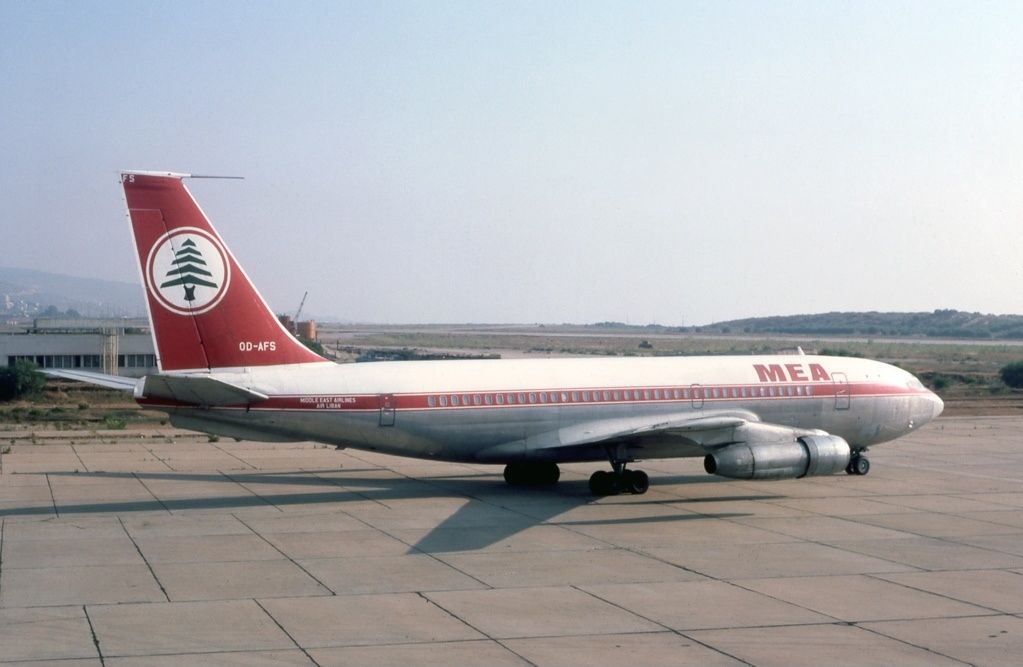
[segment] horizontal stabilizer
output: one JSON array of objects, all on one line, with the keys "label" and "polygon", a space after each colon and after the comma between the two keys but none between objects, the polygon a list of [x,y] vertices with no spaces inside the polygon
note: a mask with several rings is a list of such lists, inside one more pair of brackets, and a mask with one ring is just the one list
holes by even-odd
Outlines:
[{"label": "horizontal stabilizer", "polygon": [[229,406],[250,404],[267,400],[268,395],[236,385],[209,377],[162,375],[146,376],[134,395],[138,399],[170,400],[181,403],[205,406]]},{"label": "horizontal stabilizer", "polygon": [[48,376],[79,381],[124,391],[133,391],[139,379],[106,374],[68,369],[42,369],[39,371]]}]

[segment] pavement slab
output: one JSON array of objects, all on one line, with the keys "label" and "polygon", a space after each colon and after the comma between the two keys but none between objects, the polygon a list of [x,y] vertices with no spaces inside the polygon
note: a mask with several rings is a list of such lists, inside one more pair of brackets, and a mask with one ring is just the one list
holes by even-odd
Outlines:
[{"label": "pavement slab", "polygon": [[338,595],[348,595],[374,593],[391,593],[486,588],[484,584],[432,556],[420,555],[380,556],[364,558],[338,558],[305,560],[298,562],[304,569]]},{"label": "pavement slab", "polygon": [[480,639],[485,638],[479,632],[422,596],[412,593],[328,597],[320,598],[286,598],[263,600],[262,605],[273,618],[302,647],[307,649],[342,646],[430,643]]},{"label": "pavement slab", "polygon": [[565,587],[543,587],[426,593],[426,597],[444,609],[490,637],[501,639],[508,638],[593,634],[604,634],[612,632],[652,632],[665,629],[622,608],[606,602],[575,588]]},{"label": "pavement slab", "polygon": [[154,573],[172,601],[240,599],[244,598],[331,595],[331,591],[293,562],[282,559],[276,560],[241,561],[231,562],[212,561],[181,563],[152,563]]},{"label": "pavement slab", "polygon": [[876,574],[878,578],[893,582],[919,590],[927,591],[989,609],[1014,614],[1023,614],[1023,575],[1015,572],[999,570],[969,570],[961,571],[915,572]]},{"label": "pavement slab", "polygon": [[98,653],[92,639],[88,620],[81,606],[64,607],[0,609],[0,663],[35,660],[60,660],[78,658],[98,658]]},{"label": "pavement slab", "polygon": [[760,667],[819,667],[823,665],[854,665],[860,667],[964,667],[968,664],[923,648],[891,639],[857,627],[843,624],[832,625],[806,625],[781,627],[741,628],[686,632],[686,636],[752,665]]},{"label": "pavement slab", "polygon": [[862,626],[887,637],[918,646],[926,646],[934,652],[977,666],[1004,667],[1018,667],[1023,651],[1023,620],[1016,616],[997,615],[992,616],[867,623]]},{"label": "pavement slab", "polygon": [[141,565],[128,565],[30,568],[4,568],[0,574],[0,607],[31,607],[78,604],[104,604],[151,601],[155,602],[167,600],[147,566]]},{"label": "pavement slab", "polygon": [[688,582],[601,585],[584,587],[588,592],[619,607],[678,631],[717,628],[820,623],[834,620],[829,617],[783,601],[722,581],[694,581]]},{"label": "pavement slab", "polygon": [[160,604],[136,604],[102,605],[87,607],[102,654],[106,657],[147,656],[169,654],[231,652],[297,648],[294,643],[254,600],[250,600],[202,602],[167,602]]},{"label": "pavement slab", "polygon": [[478,667],[526,667],[531,664],[494,640],[478,641],[456,641],[425,644],[397,644],[378,646],[359,646],[313,649],[308,652],[320,667],[352,667],[360,665],[373,665],[377,667],[449,667],[463,665]]},{"label": "pavement slab", "polygon": [[743,580],[740,586],[818,612],[843,621],[856,622],[871,620],[913,619],[990,614],[990,610],[950,599],[943,596],[906,587],[887,581],[863,575],[848,575],[778,579]]},{"label": "pavement slab", "polygon": [[547,667],[576,667],[580,665],[626,665],[633,667],[734,667],[744,663],[686,637],[672,632],[657,633],[592,635],[504,640],[503,644],[536,665]]}]

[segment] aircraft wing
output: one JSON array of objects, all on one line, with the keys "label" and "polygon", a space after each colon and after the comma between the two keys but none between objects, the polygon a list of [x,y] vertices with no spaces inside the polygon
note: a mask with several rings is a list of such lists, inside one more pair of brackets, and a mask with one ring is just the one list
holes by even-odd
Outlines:
[{"label": "aircraft wing", "polygon": [[696,416],[689,412],[670,415],[642,416],[595,420],[550,431],[525,439],[501,444],[480,452],[480,460],[505,460],[528,453],[530,458],[560,461],[600,459],[609,447],[622,447],[634,458],[673,456],[701,456],[717,448],[740,442],[790,441],[795,437],[824,433],[817,430],[797,429],[787,426],[762,422],[756,414],[745,410],[708,412]]}]

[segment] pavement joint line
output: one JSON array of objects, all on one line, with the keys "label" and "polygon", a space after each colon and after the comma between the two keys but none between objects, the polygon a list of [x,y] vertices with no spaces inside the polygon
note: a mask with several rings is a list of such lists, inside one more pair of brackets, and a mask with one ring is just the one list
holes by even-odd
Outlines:
[{"label": "pavement joint line", "polygon": [[57,505],[53,491],[49,473],[45,473],[45,477],[49,491],[52,504],[54,512],[57,518],[60,518],[60,513],[57,507]]},{"label": "pavement joint line", "polygon": [[105,659],[101,648],[99,639],[96,633],[90,616],[88,612],[87,605],[82,605],[83,614],[84,614],[87,621],[91,637],[94,645],[97,652],[101,667],[105,667]]},{"label": "pavement joint line", "polygon": [[[418,591],[414,594],[426,601],[426,603],[435,607],[451,617],[457,620],[489,640],[499,642],[496,638],[484,631],[480,628],[469,622],[431,598],[424,592]],[[429,591],[432,592],[444,592],[442,591]],[[535,664],[531,662],[527,660],[531,664]]]},{"label": "pavement joint line", "polygon": [[[901,582],[889,580],[877,575],[886,573],[863,573],[859,576],[864,576],[888,584],[893,584],[911,590],[926,593],[964,604],[970,605],[994,614],[1000,615],[1008,613],[999,609],[976,602],[960,599],[948,594],[933,591]],[[1005,570],[988,570],[953,570],[950,572],[986,571],[1007,571]],[[930,573],[941,572],[948,572],[950,571],[930,571]],[[977,614],[977,616],[986,616],[990,614]],[[889,574],[899,574],[897,573],[888,573]]]},{"label": "pavement joint line", "polygon": [[917,649],[925,651],[928,653],[961,663],[968,666],[975,667],[975,663],[971,663],[965,660],[961,660],[938,650],[887,634],[873,628],[865,627],[858,623],[851,623],[852,626],[875,635],[886,638]]},{"label": "pavement joint line", "polygon": [[81,464],[85,472],[90,472],[88,466],[87,466],[77,450],[77,446],[71,443],[70,448],[75,455]]},{"label": "pavement joint line", "polygon": [[218,469],[216,472],[241,488],[256,498],[277,510],[279,512],[283,513],[283,510],[265,497],[253,491],[243,483],[235,479],[227,473]]},{"label": "pavement joint line", "polygon": [[248,462],[229,451],[221,447],[215,443],[208,443],[215,449],[237,460],[244,465],[253,470],[257,470],[259,469]]},{"label": "pavement joint line", "polygon": [[232,515],[235,519],[285,558],[331,594],[331,596],[338,596],[337,592],[328,586],[294,559],[267,539],[267,538],[247,524],[244,519],[232,513]]},{"label": "pavement joint line", "polygon": [[170,601],[169,595],[164,586],[157,576],[152,566],[147,559],[134,538],[128,530],[121,516],[117,516],[118,521],[126,535],[133,545],[147,567],[151,575],[167,601]]},{"label": "pavement joint line", "polygon": [[252,598],[253,601],[267,616],[310,661],[310,662],[317,667],[321,666],[309,653],[306,648],[300,645],[295,639],[273,615],[262,605],[258,599]]},{"label": "pavement joint line", "polygon": [[374,503],[388,509],[394,509],[384,503],[374,498],[368,496],[343,484],[341,480],[333,478],[321,476],[318,471],[309,471],[313,476],[331,485],[336,486],[346,492],[356,496],[368,502]]},{"label": "pavement joint line", "polygon": [[145,482],[138,474],[133,472],[132,475],[143,487],[160,505],[169,514],[173,514],[167,506],[149,487]]}]

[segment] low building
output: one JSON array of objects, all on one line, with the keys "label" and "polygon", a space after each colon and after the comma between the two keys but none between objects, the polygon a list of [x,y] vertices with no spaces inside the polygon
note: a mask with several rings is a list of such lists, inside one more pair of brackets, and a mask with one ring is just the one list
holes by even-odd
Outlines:
[{"label": "low building", "polygon": [[12,367],[18,359],[28,359],[42,368],[70,368],[131,377],[139,377],[157,372],[154,344],[147,321],[143,319],[84,319],[37,319],[30,329],[0,335],[0,362]]}]

